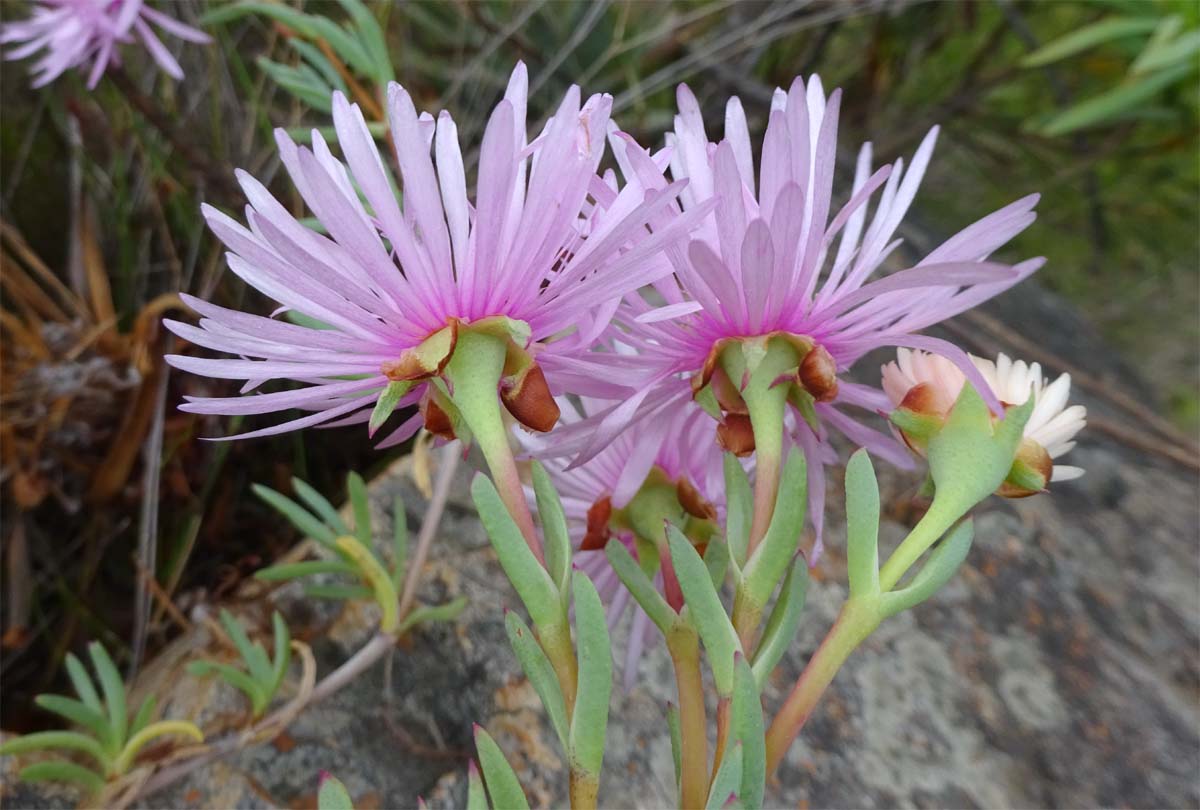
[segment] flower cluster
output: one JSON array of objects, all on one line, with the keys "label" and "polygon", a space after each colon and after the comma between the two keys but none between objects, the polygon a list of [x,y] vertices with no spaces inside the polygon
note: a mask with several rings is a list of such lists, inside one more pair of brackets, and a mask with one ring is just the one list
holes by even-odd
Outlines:
[{"label": "flower cluster", "polygon": [[0,44],[15,45],[4,54],[10,60],[22,59],[44,50],[32,68],[34,88],[46,85],[70,69],[89,66],[86,87],[94,88],[109,65],[119,63],[118,45],[140,42],[163,71],[176,80],[182,79],[184,74],[178,62],[156,34],[152,25],[177,38],[194,43],[209,43],[209,36],[146,5],[145,0],[40,0],[28,19],[6,23],[0,30]]}]

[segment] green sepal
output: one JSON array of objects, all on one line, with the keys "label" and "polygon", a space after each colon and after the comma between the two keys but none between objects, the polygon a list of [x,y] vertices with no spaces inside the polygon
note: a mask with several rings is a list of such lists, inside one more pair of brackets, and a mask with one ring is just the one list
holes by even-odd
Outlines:
[{"label": "green sepal", "polygon": [[706,810],[720,810],[726,806],[729,799],[737,796],[742,781],[743,747],[743,742],[739,740],[726,748],[724,756],[711,785],[710,790],[706,803]]},{"label": "green sepal", "polygon": [[711,417],[719,422],[723,419],[722,410],[717,400],[711,384],[694,393],[694,400],[701,409]]},{"label": "green sepal", "polygon": [[734,666],[734,687],[730,711],[730,731],[732,738],[740,740],[743,747],[740,785],[737,794],[740,801],[748,807],[758,807],[762,805],[766,773],[765,728],[761,701],[755,677],[744,656],[737,654]]},{"label": "green sepal", "polygon": [[482,727],[475,725],[474,737],[486,788],[493,808],[497,810],[528,810],[529,805],[518,779],[498,745]]},{"label": "green sepal", "polygon": [[730,697],[733,686],[734,654],[741,651],[740,641],[713,585],[709,571],[691,543],[675,526],[668,524],[667,533],[672,563],[687,607],[688,613],[707,649],[715,686],[720,697]]},{"label": "green sepal", "polygon": [[605,611],[593,583],[582,571],[576,570],[571,578],[575,611],[579,681],[578,690],[569,732],[569,754],[575,771],[581,771],[598,780],[603,760],[612,684],[612,655]]},{"label": "green sepal", "polygon": [[341,781],[329,774],[324,774],[319,786],[317,801],[318,810],[354,810],[352,799]]},{"label": "green sepal", "polygon": [[371,414],[368,424],[368,434],[371,438],[393,413],[400,401],[411,389],[414,380],[401,380],[399,381],[390,381],[378,398]]},{"label": "green sepal", "polygon": [[805,421],[809,428],[815,432],[820,431],[820,420],[815,408],[815,401],[812,395],[800,385],[792,384],[788,390],[788,402],[792,405]]},{"label": "green sepal", "polygon": [[906,408],[896,408],[888,416],[889,421],[910,439],[922,444],[938,432],[944,422],[940,416],[919,413]]},{"label": "green sepal", "polygon": [[932,551],[921,569],[904,588],[884,594],[880,604],[883,615],[890,616],[913,607],[931,596],[951,578],[965,559],[973,542],[973,521],[968,519],[960,523],[949,532]]},{"label": "green sepal", "polygon": [[535,492],[538,514],[543,533],[546,568],[561,593],[566,594],[569,583],[571,564],[571,549],[568,526],[560,499],[543,465],[535,459],[531,465],[533,485]]},{"label": "green sepal", "polygon": [[484,474],[477,474],[471,485],[472,499],[505,573],[517,591],[535,625],[540,628],[561,624],[561,605],[558,590],[549,575],[531,551],[523,535],[509,514],[494,485]]},{"label": "green sepal", "polygon": [[795,638],[805,602],[809,578],[807,561],[802,554],[797,554],[785,579],[767,622],[763,635],[754,653],[752,668],[758,688],[762,689],[767,679]]},{"label": "green sepal", "polygon": [[732,560],[739,570],[745,566],[753,512],[753,496],[749,479],[739,459],[731,453],[725,453],[723,460],[726,507],[726,539]]},{"label": "green sepal", "polygon": [[551,663],[530,629],[514,611],[506,611],[505,616],[506,631],[511,645],[526,677],[537,693],[558,736],[564,752],[568,751],[568,721],[565,703],[558,679]]},{"label": "green sepal", "polygon": [[784,574],[797,550],[806,515],[807,501],[807,476],[805,455],[797,449],[790,453],[784,466],[774,511],[765,536],[743,570],[742,590],[760,612]]},{"label": "green sepal", "polygon": [[1028,464],[1018,455],[1014,460],[1009,472],[1005,479],[1005,483],[1023,491],[1031,493],[1041,492],[1045,489],[1048,482],[1046,477],[1036,469]]},{"label": "green sepal", "polygon": [[847,465],[845,476],[847,529],[847,563],[850,598],[876,596],[880,592],[879,579],[878,539],[880,501],[877,480],[871,460],[866,451],[860,449],[852,455]]},{"label": "green sepal", "polygon": [[678,619],[677,615],[622,542],[609,542],[605,548],[605,553],[610,565],[636,602],[664,635],[668,633],[672,625]]},{"label": "green sepal", "polygon": [[984,401],[970,384],[966,384],[949,414],[941,430],[929,440],[927,451],[930,472],[936,487],[936,500],[942,502],[942,509],[950,509],[951,503],[961,514],[984,499],[998,488],[1010,471],[1026,424],[1034,406],[1034,399],[1031,395],[1023,405],[1009,409],[1003,420],[993,426],[991,415]]}]

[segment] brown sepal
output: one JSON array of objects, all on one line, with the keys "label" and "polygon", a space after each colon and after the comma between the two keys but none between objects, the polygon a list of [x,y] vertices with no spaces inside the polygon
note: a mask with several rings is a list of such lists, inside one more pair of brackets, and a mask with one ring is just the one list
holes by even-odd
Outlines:
[{"label": "brown sepal", "polygon": [[424,379],[441,373],[452,356],[457,343],[459,324],[457,319],[451,318],[446,327],[432,334],[416,346],[404,351],[397,360],[384,362],[381,367],[381,372],[391,381],[407,381]]},{"label": "brown sepal", "polygon": [[718,368],[721,354],[726,346],[735,339],[724,338],[715,342],[712,346],[699,373],[693,376],[690,382],[692,390],[694,396],[706,387],[712,379],[714,373]]},{"label": "brown sepal", "polygon": [[[1014,471],[1019,469],[1031,478],[1041,477],[1041,487],[1034,488],[1032,480],[1026,485],[1006,479],[995,492],[1000,496],[1013,499],[1029,497],[1043,492],[1053,473],[1053,461],[1047,450],[1040,443],[1025,437],[1019,446],[1014,462]],[[1014,476],[1010,472],[1010,479]]]},{"label": "brown sepal", "polygon": [[684,478],[680,478],[676,483],[676,490],[678,501],[687,513],[697,518],[708,520],[717,520],[717,509],[704,498],[691,482]]},{"label": "brown sepal", "polygon": [[818,402],[828,402],[833,400],[838,392],[838,380],[835,360],[825,348],[819,344],[813,346],[804,357],[799,366],[798,379],[806,391]]},{"label": "brown sepal", "polygon": [[717,428],[717,436],[718,444],[725,450],[739,457],[749,456],[755,449],[755,443],[753,429],[749,417],[741,414],[728,414],[723,421]]},{"label": "brown sepal", "polygon": [[560,409],[549,388],[543,372],[537,363],[532,361],[514,377],[506,378],[500,390],[501,400],[511,415],[524,426],[534,431],[549,432],[556,425],[560,415]]},{"label": "brown sepal", "polygon": [[598,500],[588,509],[586,533],[580,546],[580,551],[591,551],[604,549],[611,535],[609,524],[612,513],[612,505],[610,496],[605,496]]},{"label": "brown sepal", "polygon": [[447,440],[452,440],[456,438],[451,417],[437,402],[433,394],[432,386],[425,393],[420,402],[420,412],[424,420],[424,426],[427,432]]}]

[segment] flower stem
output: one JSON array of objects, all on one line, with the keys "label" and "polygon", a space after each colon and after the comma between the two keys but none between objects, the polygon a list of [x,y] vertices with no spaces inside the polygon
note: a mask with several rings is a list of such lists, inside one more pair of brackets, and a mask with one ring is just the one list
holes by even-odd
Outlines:
[{"label": "flower stem", "polygon": [[478,333],[464,328],[459,331],[456,347],[445,371],[453,386],[452,398],[483,454],[495,485],[504,503],[537,559],[544,565],[544,555],[540,539],[535,529],[502,415],[498,389],[507,350],[503,341],[496,336]]},{"label": "flower stem", "polygon": [[947,499],[935,497],[930,508],[905,539],[895,550],[880,569],[879,585],[882,592],[889,592],[920,557],[935,542],[970,508],[970,504],[964,507]]},{"label": "flower stem", "polygon": [[877,627],[882,618],[876,597],[862,600],[852,599],[845,603],[835,623],[797,681],[795,686],[772,722],[766,736],[767,766],[768,777],[775,771],[787,750],[813,711],[817,702],[851,652]]},{"label": "flower stem", "polygon": [[707,736],[703,684],[700,666],[699,647],[696,631],[686,623],[678,622],[667,638],[667,644],[674,666],[679,701],[680,741],[680,806],[682,810],[692,810],[703,806],[708,782],[707,759]]},{"label": "flower stem", "polygon": [[571,810],[596,810],[599,781],[597,774],[590,774],[572,767],[569,779],[569,798]]}]

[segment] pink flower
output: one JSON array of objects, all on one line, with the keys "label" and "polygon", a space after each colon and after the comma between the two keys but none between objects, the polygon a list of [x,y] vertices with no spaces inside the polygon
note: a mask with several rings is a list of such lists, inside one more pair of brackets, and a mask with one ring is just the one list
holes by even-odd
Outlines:
[{"label": "pink flower", "polygon": [[[911,462],[896,439],[861,422],[852,412],[887,410],[888,398],[877,389],[847,382],[840,377],[866,353],[887,345],[920,348],[944,355],[984,391],[982,374],[955,345],[918,332],[989,299],[1036,271],[1044,261],[1036,258],[1013,266],[991,260],[990,255],[1033,222],[1037,195],[1029,195],[963,229],[909,268],[873,279],[900,242],[894,236],[915,195],[934,148],[936,128],[922,141],[906,171],[902,159],[872,172],[870,143],[861,148],[848,201],[839,209],[832,207],[840,90],[827,97],[817,76],[806,83],[798,77],[788,92],[776,89],[756,173],[755,158],[740,100],[731,97],[726,108],[724,140],[714,144],[708,138],[697,101],[685,85],[678,88],[679,113],[667,141],[671,176],[691,181],[680,197],[685,211],[716,200],[688,247],[665,252],[675,274],[645,294],[627,297],[619,314],[621,340],[635,346],[654,373],[636,396],[603,414],[593,442],[578,442],[584,459],[627,422],[673,408],[690,393],[676,384],[678,379],[693,379],[697,391],[709,384],[717,355],[728,343],[779,335],[804,348],[795,381],[811,409],[808,418],[790,417],[789,433],[809,456],[811,515],[818,538],[813,560],[819,554],[822,525],[823,464],[831,457],[826,430],[832,428],[874,453],[904,466]],[[651,183],[661,168],[635,149],[616,152],[627,178],[636,183]],[[739,427],[736,414],[729,412],[726,428],[731,437]],[[987,393],[991,407],[1000,409],[996,397]]]},{"label": "pink flower", "polygon": [[[623,433],[587,463],[571,468],[560,458],[545,461],[547,471],[560,497],[576,551],[573,561],[592,580],[605,603],[611,633],[627,612],[632,613],[624,663],[624,687],[632,688],[650,631],[655,632],[650,618],[632,598],[609,563],[603,547],[610,542],[621,542],[637,560],[641,549],[656,542],[657,538],[637,538],[625,514],[637,508],[635,498],[650,488],[674,489],[685,519],[680,527],[690,537],[715,528],[711,520],[723,521],[725,507],[722,455],[715,442],[716,423],[694,404],[686,403],[660,418],[642,421]],[[589,411],[601,408],[603,403],[584,400],[582,412],[563,401],[563,427],[583,421]],[[557,434],[546,437],[522,434],[521,440],[532,452],[553,443]],[[654,575],[654,584],[672,600],[661,567]]]},{"label": "pink flower", "polygon": [[[1086,426],[1086,408],[1081,405],[1068,405],[1070,393],[1070,374],[1063,374],[1052,382],[1043,376],[1040,364],[1014,360],[1001,352],[996,361],[970,356],[971,360],[983,377],[990,393],[1007,405],[1021,405],[1032,395],[1036,404],[1024,429],[1025,440],[1036,445],[1031,454],[1055,461],[1075,447],[1074,437]],[[950,410],[966,382],[966,377],[958,367],[941,357],[924,352],[900,348],[896,360],[882,366],[882,386],[894,407],[917,405],[921,414],[944,417]],[[1083,468],[1054,463],[1046,481],[1058,482],[1076,479],[1084,474]]]},{"label": "pink flower", "polygon": [[206,221],[228,248],[229,269],[284,308],[326,325],[318,329],[235,311],[189,297],[186,301],[203,316],[199,328],[168,320],[174,333],[200,346],[234,355],[239,359],[167,358],[177,368],[211,377],[247,380],[246,391],[272,380],[297,382],[294,388],[250,397],[190,398],[182,410],[206,414],[264,414],[298,407],[312,414],[241,435],[263,436],[315,425],[364,423],[389,381],[414,382],[398,405],[422,404],[422,410],[380,443],[381,448],[406,440],[425,421],[432,429],[447,428],[432,384],[453,352],[459,327],[494,321],[513,331],[514,350],[528,361],[540,390],[616,396],[627,390],[615,369],[601,367],[588,352],[623,296],[670,270],[645,260],[685,231],[694,217],[677,218],[652,233],[646,225],[667,209],[685,182],[615,191],[596,177],[612,98],[596,94],[581,105],[579,88],[573,86],[535,140],[526,141],[527,70],[518,65],[483,134],[474,202],[470,201],[455,123],[448,113],[419,116],[407,91],[393,83],[388,90],[389,121],[400,172],[401,207],[391,177],[358,109],[338,93],[333,98],[333,119],[344,163],[315,131],[312,149],[295,145],[281,130],[276,133],[280,156],[297,189],[328,235],[304,226],[256,180],[242,171],[237,175],[249,201],[246,227],[207,205]]},{"label": "pink flower", "polygon": [[33,66],[34,87],[44,86],[70,69],[91,64],[87,80],[88,89],[94,88],[110,63],[119,63],[120,58],[115,46],[140,41],[161,69],[177,81],[184,75],[178,62],[159,39],[151,25],[185,41],[204,44],[212,41],[209,36],[145,5],[144,0],[40,0],[28,19],[7,23],[0,30],[0,44],[21,43],[4,54],[7,60],[21,59],[43,50],[46,51]]}]

